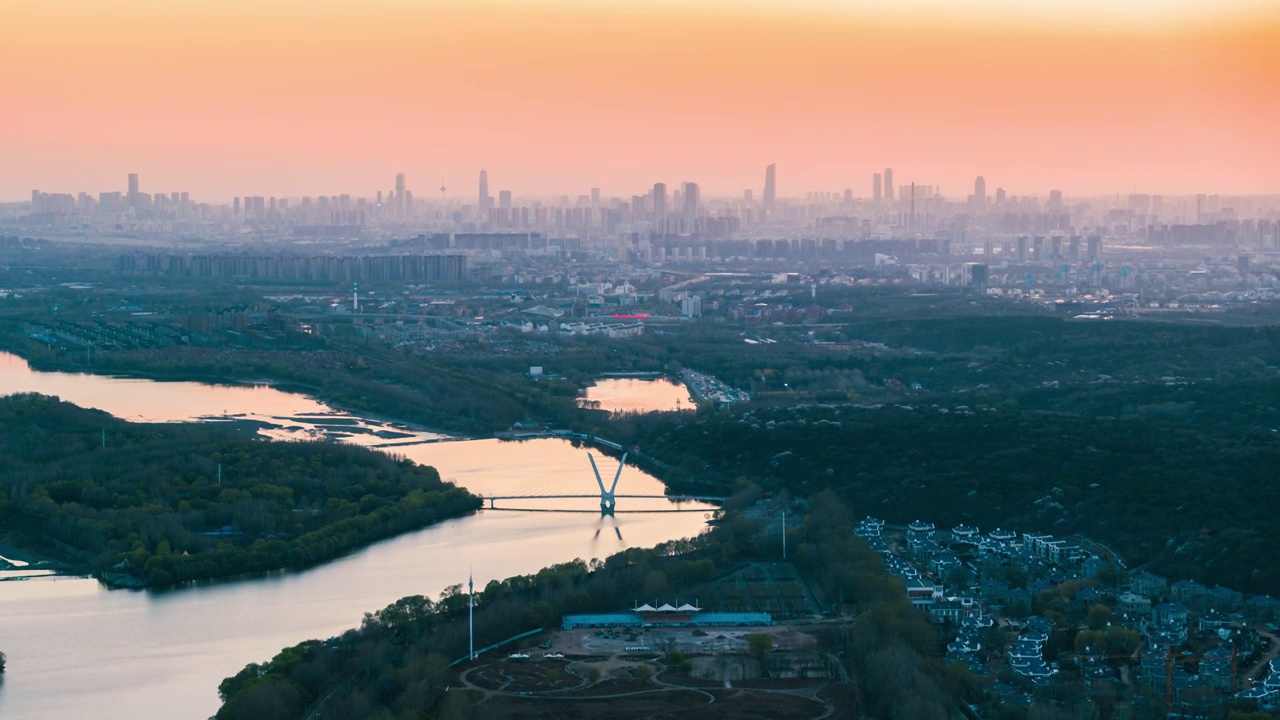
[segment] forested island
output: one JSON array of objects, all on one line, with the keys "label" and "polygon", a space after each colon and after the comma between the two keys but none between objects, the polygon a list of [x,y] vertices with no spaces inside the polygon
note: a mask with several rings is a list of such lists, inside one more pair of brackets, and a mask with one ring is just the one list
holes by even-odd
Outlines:
[{"label": "forested island", "polygon": [[149,587],[311,565],[375,541],[477,510],[480,499],[441,480],[435,469],[370,450],[335,443],[275,441],[245,437],[227,428],[200,424],[134,424],[46,396],[23,394],[0,398],[0,529],[5,541],[88,570],[110,585]]}]

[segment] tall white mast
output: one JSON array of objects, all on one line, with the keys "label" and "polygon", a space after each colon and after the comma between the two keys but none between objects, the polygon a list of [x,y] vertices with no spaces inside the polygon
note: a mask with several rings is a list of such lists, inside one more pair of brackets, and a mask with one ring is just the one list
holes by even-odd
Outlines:
[{"label": "tall white mast", "polygon": [[469,598],[469,660],[475,661],[474,638],[474,586],[473,573],[469,571],[469,580],[468,584]]}]

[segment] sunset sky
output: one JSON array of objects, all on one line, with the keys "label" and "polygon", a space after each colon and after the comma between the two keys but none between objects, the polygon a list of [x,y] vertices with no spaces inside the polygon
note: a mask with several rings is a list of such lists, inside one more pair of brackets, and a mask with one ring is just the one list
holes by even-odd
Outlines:
[{"label": "sunset sky", "polygon": [[780,196],[851,187],[859,197],[870,194],[870,174],[891,165],[898,181],[937,185],[948,196],[970,193],[975,174],[1013,194],[1147,192],[1280,193],[1280,2],[1245,0],[884,0],[472,0],[465,2],[414,0],[0,0],[0,200],[28,199],[32,187],[51,193],[124,189],[126,172],[140,172],[144,192],[183,190],[202,200],[225,201],[236,195],[373,194],[402,170],[418,197],[435,195],[443,175],[453,195],[472,196],[481,167],[489,171],[491,192],[579,195],[598,185],[607,196],[641,194],[654,182],[698,181],[706,194],[733,194],[761,186],[764,165],[777,162]]}]

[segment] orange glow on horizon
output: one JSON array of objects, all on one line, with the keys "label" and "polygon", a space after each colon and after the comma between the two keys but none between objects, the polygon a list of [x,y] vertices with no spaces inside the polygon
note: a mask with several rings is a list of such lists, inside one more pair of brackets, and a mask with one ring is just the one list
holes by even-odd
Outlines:
[{"label": "orange glow on horizon", "polygon": [[376,0],[372,2],[161,2],[132,0],[104,8],[92,2],[8,3],[0,11],[0,169],[0,199],[22,199],[35,187],[55,193],[118,188],[126,172],[140,172],[146,190],[187,190],[198,198],[223,201],[236,194],[370,194],[403,170],[419,196],[430,196],[443,175],[454,194],[470,195],[479,168],[488,168],[493,186],[523,194],[579,194],[594,185],[613,195],[639,194],[654,182],[699,181],[707,194],[735,194],[761,183],[764,164],[778,162],[780,195],[851,187],[859,197],[868,194],[871,173],[892,165],[899,181],[938,185],[949,196],[968,192],[975,174],[1016,194],[1044,194],[1053,186],[1074,194],[1122,191],[1251,193],[1280,192],[1280,42],[1280,15],[1244,5],[1214,22],[1145,23],[1129,14],[1110,26],[1017,15],[1013,24],[988,16],[1001,0],[989,0],[984,13],[927,12],[938,0],[913,0],[911,18],[863,12],[861,0],[811,0],[798,11],[761,0],[735,5],[724,2],[593,5],[569,1],[489,0],[482,4]]}]

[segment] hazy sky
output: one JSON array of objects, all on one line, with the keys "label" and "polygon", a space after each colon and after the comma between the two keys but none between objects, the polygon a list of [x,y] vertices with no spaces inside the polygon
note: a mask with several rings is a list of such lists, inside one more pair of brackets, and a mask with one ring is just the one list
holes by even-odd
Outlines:
[{"label": "hazy sky", "polygon": [[226,200],[235,195],[367,194],[390,187],[401,170],[418,196],[434,196],[444,175],[451,195],[473,195],[480,167],[489,170],[491,193],[580,195],[597,185],[608,195],[630,196],[657,182],[699,181],[707,194],[735,194],[761,185],[764,165],[777,162],[780,196],[852,187],[858,197],[870,194],[870,173],[891,165],[898,181],[937,185],[949,196],[970,192],[974,174],[1015,194],[1114,192],[1280,192],[1280,3],[1273,0],[544,0],[0,0],[0,199],[23,199],[36,187],[49,193],[124,189],[126,172],[140,172],[144,192],[185,190],[202,199]]}]

